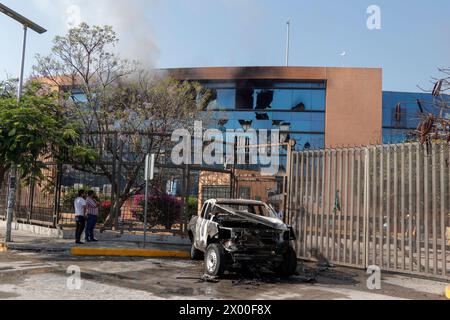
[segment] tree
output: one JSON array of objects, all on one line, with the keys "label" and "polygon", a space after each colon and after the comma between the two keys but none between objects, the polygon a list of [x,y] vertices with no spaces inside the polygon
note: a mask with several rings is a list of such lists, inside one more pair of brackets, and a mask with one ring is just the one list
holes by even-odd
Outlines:
[{"label": "tree", "polygon": [[432,112],[425,110],[419,101],[418,102],[422,115],[422,121],[418,127],[417,130],[421,143],[429,146],[432,141],[445,141],[450,143],[450,118],[447,117],[450,113],[450,96],[447,94],[450,90],[450,68],[441,68],[439,70],[443,76],[441,79],[433,78],[434,88],[430,91],[433,97],[433,101],[429,107],[433,109]]},{"label": "tree", "polygon": [[[121,187],[116,204],[112,211],[118,212],[127,199],[142,191],[143,185],[136,185],[147,153],[155,153],[160,160],[166,153],[170,145],[170,136],[173,130],[181,127],[190,128],[192,119],[199,116],[200,106],[204,105],[208,99],[208,94],[204,92],[199,84],[186,82],[181,83],[172,79],[167,79],[161,74],[140,70],[139,63],[120,59],[113,51],[118,39],[111,26],[91,26],[83,24],[78,27],[70,30],[67,35],[55,37],[51,54],[46,57],[38,56],[34,70],[37,77],[60,89],[61,100],[65,107],[65,116],[81,121],[86,134],[83,140],[85,145],[95,150],[109,161],[119,161],[125,163],[121,178],[126,182]],[[114,177],[112,166],[101,162],[81,166],[73,165],[76,169],[107,177],[115,191],[117,181]],[[118,215],[108,217],[106,224],[118,223]],[[75,99],[71,93],[75,90],[81,92],[82,99]],[[117,134],[119,143],[115,144],[113,139],[108,138]],[[104,143],[98,142],[106,136]]]},{"label": "tree", "polygon": [[12,79],[8,77],[6,80],[4,80],[0,81],[0,98],[13,98],[16,96],[18,79]]},{"label": "tree", "polygon": [[62,156],[76,157],[81,161],[91,161],[95,155],[90,151],[73,144],[79,137],[79,126],[63,117],[57,98],[53,93],[44,92],[39,84],[34,83],[28,86],[20,102],[13,96],[7,97],[0,97],[0,185],[4,182],[5,174],[14,164],[22,179],[30,177],[38,181],[43,180],[42,170],[49,159],[60,160]]}]

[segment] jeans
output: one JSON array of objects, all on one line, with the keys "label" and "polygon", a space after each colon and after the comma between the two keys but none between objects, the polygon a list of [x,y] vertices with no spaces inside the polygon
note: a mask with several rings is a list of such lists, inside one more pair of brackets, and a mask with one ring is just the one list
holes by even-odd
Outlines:
[{"label": "jeans", "polygon": [[81,236],[85,228],[86,222],[86,218],[83,216],[76,216],[76,242],[80,242],[81,240]]},{"label": "jeans", "polygon": [[94,232],[98,217],[94,215],[88,215],[87,217],[86,236],[86,241],[90,241],[94,240]]}]

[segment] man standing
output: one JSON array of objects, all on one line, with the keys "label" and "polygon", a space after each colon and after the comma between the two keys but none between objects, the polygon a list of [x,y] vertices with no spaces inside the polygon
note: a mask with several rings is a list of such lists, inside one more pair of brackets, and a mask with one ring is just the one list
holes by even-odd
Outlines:
[{"label": "man standing", "polygon": [[78,197],[75,199],[74,204],[75,209],[76,229],[76,244],[83,244],[81,241],[81,236],[85,228],[86,222],[86,208],[85,191],[81,189],[78,193]]},{"label": "man standing", "polygon": [[92,190],[88,192],[88,196],[86,202],[87,216],[86,239],[87,242],[95,242],[99,241],[94,237],[94,232],[98,217],[99,211],[99,203],[96,198],[95,194],[96,193]]}]

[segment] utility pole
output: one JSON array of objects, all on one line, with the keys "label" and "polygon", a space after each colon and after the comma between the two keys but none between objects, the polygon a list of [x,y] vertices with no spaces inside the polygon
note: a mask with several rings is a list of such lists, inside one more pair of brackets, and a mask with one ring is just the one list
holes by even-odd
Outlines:
[{"label": "utility pole", "polygon": [[[5,242],[12,242],[12,225],[13,217],[15,202],[15,198],[17,183],[16,172],[16,168],[13,164],[10,169],[10,173],[8,185],[8,195],[7,212],[6,217],[7,217]],[[27,32],[28,28],[25,24],[23,27],[24,28],[22,51],[21,67],[20,74],[19,83],[17,95],[17,102],[20,103],[22,96],[23,91],[24,73],[25,56],[26,50]]]},{"label": "utility pole", "polygon": [[[0,11],[11,18],[22,24],[24,31],[23,38],[21,62],[20,76],[19,81],[19,85],[17,95],[17,100],[19,104],[21,100],[23,92],[24,74],[24,70],[28,27],[39,34],[44,34],[47,30],[33,22],[11,9],[0,3]],[[7,218],[6,220],[7,224],[6,229],[5,242],[12,242],[12,225],[15,202],[15,196],[17,184],[16,170],[16,166],[13,164],[10,169],[10,173],[8,185],[8,191]]]},{"label": "utility pole", "polygon": [[290,45],[290,31],[291,19],[289,18],[287,22],[287,31],[286,48],[286,67],[289,67],[289,63]]},{"label": "utility pole", "polygon": [[147,154],[145,160],[145,194],[144,217],[144,233],[143,248],[146,248],[147,235],[148,221],[148,211],[149,191],[149,182],[153,180],[154,178],[155,165],[155,161],[156,157],[155,154]]}]

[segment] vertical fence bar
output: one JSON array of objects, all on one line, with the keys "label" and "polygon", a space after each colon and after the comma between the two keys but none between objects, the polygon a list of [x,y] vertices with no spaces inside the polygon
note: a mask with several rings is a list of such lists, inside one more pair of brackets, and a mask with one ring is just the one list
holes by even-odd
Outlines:
[{"label": "vertical fence bar", "polygon": [[341,200],[342,200],[343,178],[343,167],[344,151],[341,149],[339,152],[339,191],[338,200],[340,204],[340,207],[338,211],[339,212],[338,217],[338,232],[337,253],[337,259],[340,263],[341,261],[341,256],[342,234],[342,214],[343,204]]},{"label": "vertical fence bar", "polygon": [[316,161],[316,175],[315,196],[315,207],[314,214],[315,218],[314,222],[315,230],[315,250],[318,251],[319,249],[319,213],[320,207],[319,209],[320,203],[319,205],[320,189],[320,181],[321,177],[320,176],[322,171],[320,169],[321,157],[321,153],[322,152],[318,151],[315,153]]},{"label": "vertical fence bar", "polygon": [[353,264],[354,260],[354,226],[355,204],[355,149],[351,149],[351,156],[350,165],[351,169],[350,188],[351,195],[350,200],[351,209],[350,210],[350,252],[350,264]]},{"label": "vertical fence bar", "polygon": [[321,253],[323,256],[324,248],[324,236],[325,238],[324,232],[325,228],[324,223],[325,223],[324,218],[325,220],[325,195],[326,189],[325,185],[326,169],[326,163],[325,159],[326,157],[325,151],[320,151],[321,157],[321,169],[322,167],[321,187],[320,208],[319,214],[320,214],[321,233],[320,248]]},{"label": "vertical fence bar", "polygon": [[369,226],[370,220],[369,218],[370,214],[370,173],[371,153],[369,148],[365,148],[364,186],[364,216],[363,220],[364,234],[364,255],[363,253],[365,268],[366,268],[370,265],[369,261],[370,255],[370,233],[369,235],[370,230]]},{"label": "vertical fence bar", "polygon": [[380,248],[379,261],[380,262],[379,267],[383,267],[384,263],[383,259],[384,251],[384,199],[384,149],[383,145],[380,149],[379,171],[380,177],[379,186],[380,184],[379,207],[379,229],[380,235],[379,244]]},{"label": "vertical fence bar", "polygon": [[118,137],[117,133],[113,135],[113,140],[112,144],[113,150],[112,154],[113,158],[112,159],[112,176],[111,197],[110,218],[111,227],[113,227],[114,223],[114,215],[116,211],[115,209],[119,204],[119,197],[117,194],[117,188],[116,186],[119,180],[117,177],[117,149]]},{"label": "vertical fence bar", "polygon": [[372,239],[374,240],[372,244],[373,248],[372,253],[372,263],[376,265],[377,247],[377,230],[376,226],[377,204],[377,195],[378,197],[377,188],[378,185],[377,180],[377,173],[378,175],[377,168],[377,148],[375,147],[371,150],[373,150],[372,177],[372,203],[373,205],[371,218],[372,218],[371,224],[369,224],[371,232],[373,235]]},{"label": "vertical fence bar", "polygon": [[421,182],[421,164],[424,164],[421,160],[421,147],[419,143],[416,146],[416,244],[418,268],[417,270],[419,273],[422,271],[421,264],[422,266],[421,259],[421,218],[420,220],[421,212],[421,199],[422,195]]},{"label": "vertical fence bar", "polygon": [[302,230],[304,230],[304,226],[306,223],[306,221],[304,221],[305,215],[305,206],[304,199],[305,195],[304,193],[305,187],[304,189],[305,179],[305,153],[303,152],[301,153],[300,154],[300,161],[301,165],[300,174],[300,204],[299,209],[300,218],[299,216],[300,222],[300,223],[297,229],[299,242],[299,247],[300,255],[304,257],[305,255],[304,251],[303,250],[304,247],[302,242],[304,238],[304,235]]},{"label": "vertical fence bar", "polygon": [[327,207],[326,211],[327,215],[326,224],[327,222],[326,229],[326,252],[325,256],[326,256],[328,260],[330,257],[330,227],[332,204],[332,186],[331,182],[332,172],[332,154],[331,150],[326,152],[327,158],[327,162],[326,160],[327,168],[327,197],[326,199]]},{"label": "vertical fence bar", "polygon": [[356,151],[358,152],[357,171],[357,204],[356,209],[357,217],[356,215],[357,223],[356,221],[357,226],[356,231],[356,245],[357,243],[356,252],[356,263],[358,266],[361,262],[361,258],[360,256],[361,250],[361,218],[360,220],[361,212],[361,192],[363,188],[361,188],[362,172],[362,168],[363,154],[361,148]]},{"label": "vertical fence bar", "polygon": [[333,217],[332,222],[332,261],[336,261],[336,249],[335,251],[336,243],[336,216],[337,212],[336,207],[336,198],[338,185],[338,181],[337,179],[338,175],[337,170],[338,172],[338,155],[337,151],[333,151],[332,153],[333,157],[333,167],[335,171],[335,174],[333,175],[334,179],[334,188],[332,196],[332,206],[333,208],[332,213]]},{"label": "vertical fence bar", "polygon": [[406,185],[405,176],[405,150],[404,145],[401,145],[401,235],[401,266],[402,270],[406,270],[406,265],[405,244],[406,246],[405,239],[406,241],[405,236],[406,231],[405,226],[405,219],[406,201],[405,196],[406,190],[405,183]]},{"label": "vertical fence bar", "polygon": [[432,225],[433,243],[432,241],[433,249],[433,272],[436,276],[437,274],[438,257],[437,252],[437,196],[437,184],[436,151],[436,146],[434,143],[432,146]]},{"label": "vertical fence bar", "polygon": [[[292,220],[290,222],[292,226],[295,222],[296,229],[298,227],[299,223],[299,209],[298,211],[299,205],[299,186],[298,184],[300,176],[300,165],[299,160],[300,156],[297,152],[292,154],[293,160],[293,171],[291,172],[291,176],[289,177],[290,181],[293,181],[294,185],[294,195],[295,196],[291,197],[292,202],[290,206],[294,213],[291,217]],[[297,240],[295,243],[295,248],[296,252],[299,252],[299,248]],[[298,234],[297,232],[294,233]]]},{"label": "vertical fence bar", "polygon": [[310,199],[309,198],[310,206],[310,210],[308,210],[309,218],[309,246],[310,254],[314,253],[313,252],[313,238],[314,214],[313,216],[314,210],[314,197],[315,187],[316,169],[315,171],[316,165],[316,160],[315,153],[314,151],[310,154],[312,155],[311,168]]},{"label": "vertical fence bar", "polygon": [[[424,237],[425,259],[425,273],[429,273],[429,266],[430,268],[429,261],[429,212],[430,214],[429,207],[430,202],[429,199],[429,155],[425,155],[424,158]],[[428,153],[428,148],[427,151]]]},{"label": "vertical fence bar", "polygon": [[117,187],[116,193],[117,195],[117,202],[118,204],[115,209],[115,216],[114,223],[116,230],[119,229],[119,221],[121,213],[121,209],[120,205],[121,199],[120,200],[121,194],[121,186],[122,176],[123,162],[124,146],[124,142],[119,140],[119,157],[117,165],[118,165],[117,174],[117,176],[118,180],[116,185]]},{"label": "vertical fence bar", "polygon": [[29,196],[28,211],[27,218],[26,222],[29,224],[31,222],[33,215],[34,198],[35,194],[35,180],[34,178],[30,178],[29,192]]},{"label": "vertical fence bar", "polygon": [[386,149],[387,155],[387,162],[386,169],[387,173],[386,186],[387,190],[386,197],[386,250],[386,263],[388,270],[391,266],[391,210],[391,197],[392,199],[391,187],[392,183],[391,178],[391,147],[387,145]]},{"label": "vertical fence bar", "polygon": [[446,189],[446,180],[445,157],[445,148],[444,144],[441,144],[440,165],[440,193],[441,207],[440,209],[441,215],[441,262],[442,268],[441,272],[442,276],[446,277],[446,258],[447,260],[446,251],[446,224],[445,217],[447,213],[446,210],[446,202],[448,201],[446,197],[447,194]]},{"label": "vertical fence bar", "polygon": [[413,221],[413,157],[412,146],[411,143],[408,147],[408,170],[409,174],[408,179],[408,208],[409,213],[408,216],[408,236],[409,242],[408,240],[409,250],[409,271],[413,271],[414,256],[413,245],[413,227],[412,229]]},{"label": "vertical fence bar", "polygon": [[[189,165],[186,165],[183,169],[183,208],[184,216],[182,220],[181,231],[185,232],[189,223],[188,210],[188,203],[190,194],[189,189],[190,184],[191,170]],[[230,195],[231,197],[231,193],[230,191]]]},{"label": "vertical fence bar", "polygon": [[[444,216],[446,227],[446,244],[445,248],[446,256],[450,253],[447,251],[447,247],[448,247],[450,251],[450,146],[447,146],[447,153],[448,157],[446,162],[448,169],[447,176],[448,174],[448,181],[447,196],[448,194],[447,203],[447,207],[448,207],[446,215]],[[447,278],[449,276],[448,272],[447,267],[448,262],[446,258],[443,264],[443,267],[446,273]]]},{"label": "vertical fence bar", "polygon": [[53,215],[54,213],[53,226],[55,228],[59,225],[60,221],[60,217],[61,211],[60,213],[61,195],[61,189],[63,170],[63,166],[62,164],[58,162],[55,168],[56,168],[55,171],[56,181],[54,189],[54,208]]},{"label": "vertical fence bar", "polygon": [[305,198],[306,196],[304,207],[304,237],[303,242],[304,240],[303,247],[304,257],[307,257],[308,227],[309,204],[310,202],[309,196],[310,174],[310,168],[311,170],[310,161],[310,152],[306,152],[306,168],[305,189]]},{"label": "vertical fence bar", "polygon": [[347,264],[347,248],[348,240],[347,242],[348,230],[348,212],[349,208],[348,203],[348,195],[349,191],[348,190],[349,180],[348,175],[349,177],[349,150],[347,149],[344,155],[344,188],[342,196],[343,200],[344,220],[344,228],[343,251],[343,262]]},{"label": "vertical fence bar", "polygon": [[399,149],[396,145],[393,150],[394,152],[394,231],[394,239],[393,237],[394,244],[393,248],[394,252],[394,269],[398,269],[398,221],[399,195],[398,190],[399,192],[398,183],[398,153]]}]

